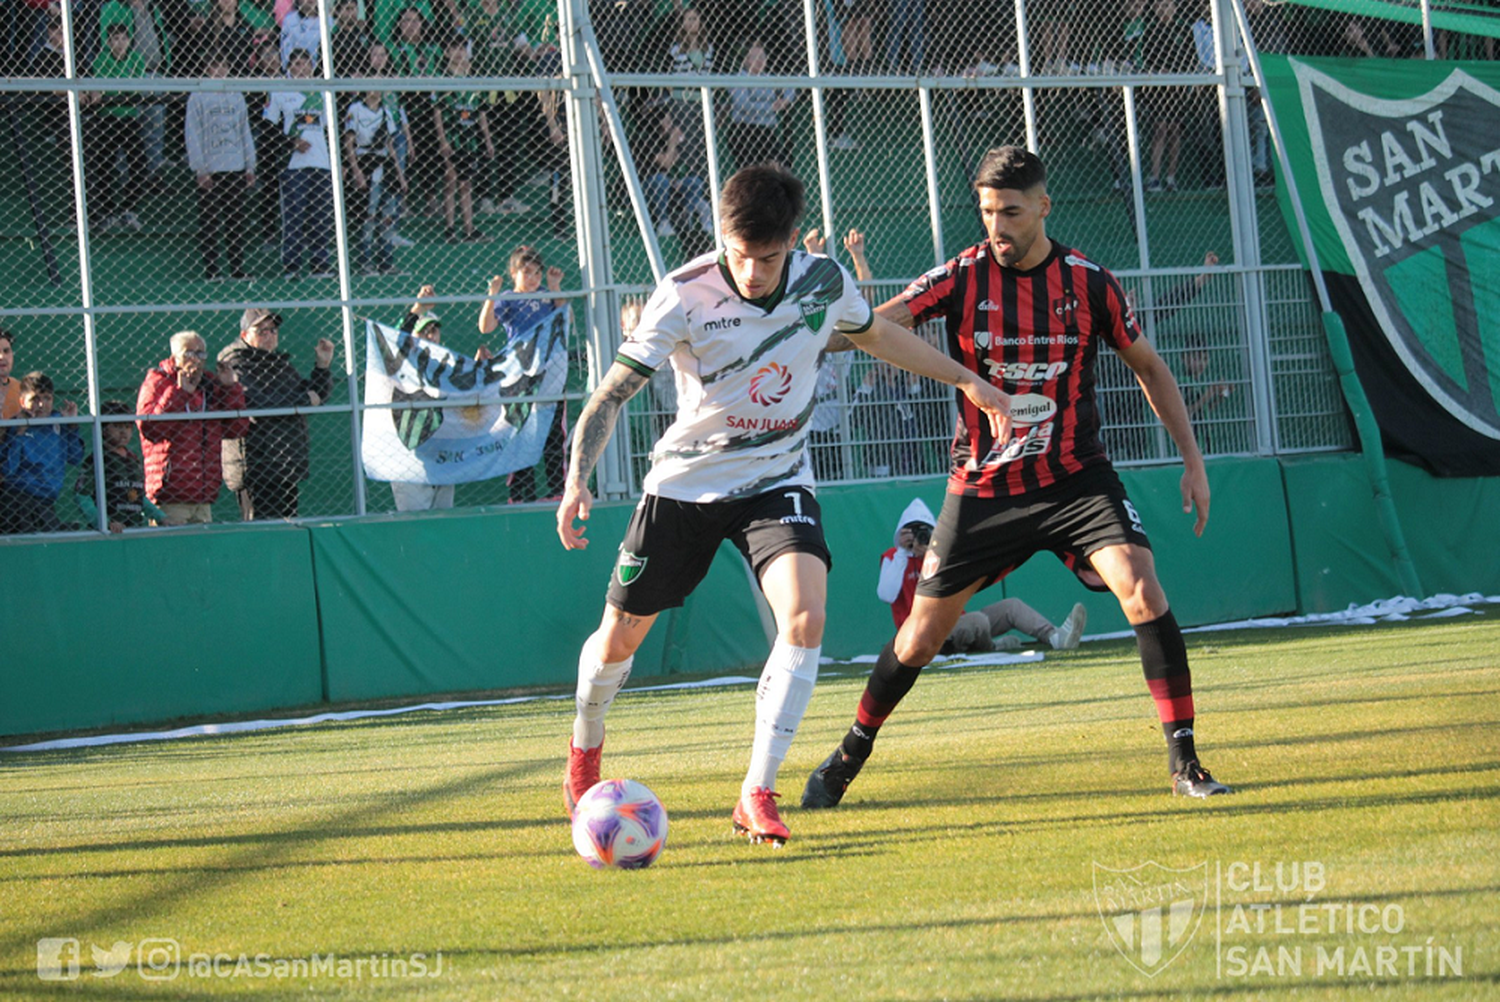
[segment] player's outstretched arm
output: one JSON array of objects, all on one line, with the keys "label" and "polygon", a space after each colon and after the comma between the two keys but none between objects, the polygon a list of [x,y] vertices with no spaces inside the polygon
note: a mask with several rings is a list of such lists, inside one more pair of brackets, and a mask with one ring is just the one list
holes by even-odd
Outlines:
[{"label": "player's outstretched arm", "polygon": [[589,543],[584,536],[586,526],[574,524],[576,520],[586,522],[593,500],[588,481],[611,435],[623,404],[648,383],[648,377],[621,363],[614,362],[585,404],[573,436],[571,456],[563,497],[557,513],[558,534],[565,549],[584,549]]},{"label": "player's outstretched arm", "polygon": [[1181,481],[1183,512],[1191,514],[1196,507],[1195,534],[1201,537],[1209,517],[1210,492],[1203,459],[1193,432],[1189,415],[1178,385],[1167,364],[1145,338],[1140,338],[1128,348],[1119,352],[1121,358],[1133,371],[1144,392],[1151,407],[1161,421],[1183,458],[1184,472]]},{"label": "player's outstretched arm", "polygon": [[1011,430],[1010,397],[988,381],[933,347],[906,328],[876,313],[872,327],[863,333],[847,335],[857,347],[902,369],[959,388],[975,405],[989,416],[992,432],[998,441],[1009,439]]}]

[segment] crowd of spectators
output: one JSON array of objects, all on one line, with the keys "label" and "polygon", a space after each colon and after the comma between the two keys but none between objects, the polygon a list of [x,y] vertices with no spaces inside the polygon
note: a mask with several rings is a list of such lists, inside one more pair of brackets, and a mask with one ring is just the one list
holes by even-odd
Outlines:
[{"label": "crowd of spectators", "polygon": [[[566,125],[554,90],[376,91],[376,97],[341,92],[327,109],[323,93],[308,91],[234,92],[87,91],[80,94],[92,230],[140,232],[146,196],[175,190],[172,165],[184,164],[196,180],[202,277],[247,279],[246,247],[275,243],[284,277],[329,275],[332,221],[331,158],[341,151],[363,274],[396,272],[394,250],[412,244],[399,230],[403,214],[443,218],[442,239],[455,243],[485,243],[475,215],[530,212],[522,190],[537,178],[547,183],[554,231],[566,233],[569,203]],[[79,0],[71,5],[78,71],[91,77],[318,78],[324,71],[317,0]],[[554,0],[335,0],[329,38],[333,70],[341,77],[547,77],[561,74]],[[734,6],[718,0],[595,0],[590,10],[607,64],[616,72],[763,74],[807,72],[802,0],[758,0]],[[1008,0],[979,0],[946,10],[934,0],[814,0],[820,73],[829,74],[1003,75],[1019,73],[1014,8]],[[1194,73],[1213,69],[1213,41],[1208,0],[1132,0],[1100,17],[1067,0],[1037,0],[1028,6],[1034,74]],[[706,157],[698,92],[691,88],[625,89],[621,95],[636,161],[659,232],[678,236],[684,258],[707,247]],[[1417,27],[1309,8],[1246,0],[1247,14],[1263,51],[1402,58],[1423,53]],[[1139,93],[1152,192],[1176,189],[1184,143],[1215,148],[1218,110],[1206,92],[1147,87]],[[785,116],[798,100],[796,91],[735,85],[719,91],[729,169],[765,158],[792,164],[797,144]],[[4,15],[0,54],[7,76],[64,76],[62,15],[55,1],[13,0]],[[854,150],[861,143],[848,109],[865,95],[831,88],[825,100],[831,149]],[[36,96],[34,122],[54,153],[67,150],[66,99],[58,93]],[[1438,32],[1438,54],[1493,59],[1494,41]],[[1269,178],[1265,123],[1252,115],[1255,170]],[[1223,182],[1207,167],[1204,181]]]},{"label": "crowd of spectators", "polygon": [[[334,157],[340,157],[355,265],[362,274],[399,275],[403,219],[420,214],[443,219],[442,240],[456,244],[488,243],[476,216],[533,213],[522,194],[541,179],[550,208],[544,224],[558,237],[571,234],[565,107],[556,89],[320,92],[323,52],[316,0],[76,0],[71,5],[77,72],[86,77],[280,78],[309,81],[305,90],[86,91],[79,94],[90,219],[96,232],[143,230],[147,196],[191,192],[197,207],[199,272],[205,280],[247,280],[252,248],[271,244],[285,278],[332,275]],[[719,0],[600,0],[589,5],[606,62],[613,71],[737,76],[717,91],[727,170],[766,159],[794,166],[798,145],[788,116],[806,92],[748,85],[755,76],[807,72],[802,0],[758,0],[732,6]],[[102,459],[110,528],[206,521],[221,487],[235,492],[244,519],[294,517],[309,462],[306,417],[284,413],[273,417],[139,421],[141,456],[132,451],[133,421],[106,421]],[[554,0],[335,0],[329,49],[335,75],[354,78],[472,77],[545,78],[561,74]],[[950,11],[931,0],[814,0],[819,68],[824,74],[1018,75],[1014,9],[1009,0],[976,0]],[[136,402],[102,401],[104,417],[316,406],[330,394],[332,344],[320,340],[306,375],[277,350],[280,317],[252,308],[210,370],[204,338],[184,330],[146,380]],[[1206,0],[1131,0],[1100,18],[1065,0],[1031,2],[1032,72],[1043,74],[1198,73],[1214,69],[1212,28]],[[75,403],[56,400],[47,372],[14,375],[14,337],[0,331],[1,416],[32,421],[0,432],[0,531],[55,531],[65,471],[84,462],[75,493],[85,519],[97,518],[96,475],[77,430]],[[930,472],[925,447],[939,409],[920,386],[877,364],[853,372],[843,358],[825,374],[824,398],[813,416],[813,456],[821,477]],[[713,247],[701,95],[695,87],[637,87],[618,91],[637,167],[659,235],[676,237],[680,259]],[[1423,54],[1419,29],[1316,9],[1244,0],[1256,41],[1263,51],[1396,58]],[[1184,146],[1217,147],[1217,110],[1207,89],[1143,87],[1137,91],[1151,192],[1177,189]],[[65,77],[62,12],[49,0],[13,0],[0,15],[0,66],[8,76]],[[564,301],[513,297],[559,287],[560,273],[523,245],[491,282],[479,322],[481,334],[516,327],[525,313],[562,307]],[[1014,92],[977,90],[952,96],[961,134],[1014,130],[1019,119]],[[510,484],[517,501],[550,497],[561,489],[565,408],[558,408],[540,471],[523,471]],[[66,156],[71,125],[64,94],[41,92],[28,99],[32,134],[55,155]],[[830,149],[859,149],[856,103],[876,99],[837,87],[824,93]],[[1212,358],[1201,345],[1181,353],[1184,376],[1203,385],[1194,407],[1205,412],[1231,400],[1235,384],[1204,374]],[[1495,42],[1439,31],[1439,56],[1494,59]],[[393,484],[398,509],[451,506],[452,491]],[[1257,179],[1270,180],[1268,133],[1252,98],[1249,139]],[[1116,111],[1095,111],[1098,134],[1122,164],[1123,124]],[[442,325],[418,299],[408,329],[437,342]],[[843,243],[855,265],[865,265],[857,231]],[[653,393],[668,405],[674,388],[653,383]],[[865,445],[850,453],[850,431]]]}]

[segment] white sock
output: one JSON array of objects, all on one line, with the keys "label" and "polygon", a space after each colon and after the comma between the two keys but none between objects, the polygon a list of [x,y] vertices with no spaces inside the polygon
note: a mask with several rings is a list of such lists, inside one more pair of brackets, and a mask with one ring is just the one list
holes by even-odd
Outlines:
[{"label": "white sock", "polygon": [[595,638],[591,636],[584,645],[580,656],[578,683],[576,693],[576,714],[573,730],[573,746],[584,751],[597,747],[604,741],[604,718],[615,697],[628,679],[633,661],[633,655],[620,662],[602,663],[592,652],[596,650]]},{"label": "white sock", "polygon": [[757,689],[757,719],[750,766],[742,786],[742,793],[748,793],[757,786],[774,791],[778,769],[785,757],[812,695],[817,675],[821,646],[810,648],[795,647],[778,637],[767,661]]}]

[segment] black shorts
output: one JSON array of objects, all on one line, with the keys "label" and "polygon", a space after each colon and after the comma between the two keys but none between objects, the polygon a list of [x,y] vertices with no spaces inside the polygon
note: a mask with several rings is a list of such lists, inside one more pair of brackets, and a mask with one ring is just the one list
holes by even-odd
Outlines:
[{"label": "black shorts", "polygon": [[1128,543],[1151,549],[1137,512],[1111,466],[1098,464],[1042,489],[1017,497],[981,498],[947,494],[915,592],[933,598],[949,597],[982,580],[987,588],[1040,551],[1052,551],[1067,563],[1067,555],[1086,557],[1105,546]]},{"label": "black shorts", "polygon": [[831,557],[825,541],[820,507],[810,490],[792,486],[737,500],[706,503],[683,502],[648,494],[643,497],[628,526],[607,591],[607,603],[631,615],[647,616],[681,605],[706,575],[722,540],[731,540],[750,564],[758,579],[774,558],[788,552],[812,553],[831,568]]}]

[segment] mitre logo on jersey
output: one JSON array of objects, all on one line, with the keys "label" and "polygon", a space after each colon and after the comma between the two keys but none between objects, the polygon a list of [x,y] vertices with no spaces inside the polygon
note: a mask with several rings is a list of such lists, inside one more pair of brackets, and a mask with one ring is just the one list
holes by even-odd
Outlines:
[{"label": "mitre logo on jersey", "polygon": [[806,299],[800,302],[799,306],[805,322],[812,332],[820,332],[826,320],[829,302],[825,300]]},{"label": "mitre logo on jersey", "polygon": [[792,384],[792,375],[789,369],[779,363],[773,362],[761,368],[751,377],[749,395],[753,402],[768,407],[779,403],[787,396]]},{"label": "mitre logo on jersey", "polygon": [[1398,101],[1371,97],[1293,59],[1324,202],[1383,336],[1425,391],[1454,417],[1481,435],[1500,440],[1500,300],[1474,293],[1486,284],[1469,278],[1500,274],[1500,256],[1493,233],[1496,201],[1500,199],[1500,152],[1494,125],[1500,113],[1500,93],[1458,69],[1425,95]]},{"label": "mitre logo on jersey", "polygon": [[1001,306],[990,299],[986,299],[977,304],[976,310],[988,312],[1001,310]]},{"label": "mitre logo on jersey", "polygon": [[1076,325],[1076,311],[1080,303],[1075,296],[1070,294],[1051,301],[1051,308],[1054,315],[1060,319],[1064,326],[1071,327]]}]

